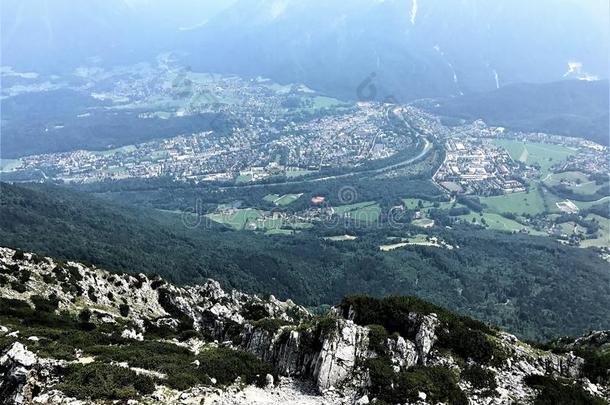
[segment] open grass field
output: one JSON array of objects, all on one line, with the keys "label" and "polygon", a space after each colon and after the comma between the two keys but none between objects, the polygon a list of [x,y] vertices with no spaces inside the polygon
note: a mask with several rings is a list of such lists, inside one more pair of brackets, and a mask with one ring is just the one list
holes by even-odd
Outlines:
[{"label": "open grass field", "polygon": [[495,145],[502,147],[508,151],[513,160],[520,161],[529,165],[536,164],[540,165],[541,171],[543,175],[547,174],[550,167],[555,164],[560,162],[569,156],[575,153],[575,150],[559,145],[542,143],[524,142],[506,139],[498,139],[493,141]]},{"label": "open grass field", "polygon": [[285,175],[286,175],[287,178],[296,178],[304,176],[316,172],[312,170],[300,169],[296,169],[298,170],[292,170],[286,171]]},{"label": "open grass field", "polygon": [[357,239],[358,238],[357,236],[347,235],[336,235],[338,236],[325,237],[324,240],[335,241],[352,241]]},{"label": "open grass field", "polygon": [[401,200],[403,201],[403,203],[407,209],[412,210],[414,210],[418,208],[420,200],[422,202],[421,207],[422,209],[429,208],[433,206],[433,203],[427,200],[416,198],[405,198]]},{"label": "open grass field", "polygon": [[[488,229],[512,232],[518,232],[525,228],[531,235],[546,235],[546,234],[524,225],[518,222],[504,217],[498,214],[492,213],[483,213],[482,216],[477,213],[469,213],[471,214],[459,216],[462,221],[469,223],[473,223],[473,217],[476,221],[476,224],[483,225]],[[482,218],[485,222],[483,224]]]},{"label": "open grass field", "polygon": [[602,188],[607,188],[607,185],[597,185],[594,181],[590,181],[587,175],[581,172],[571,171],[572,172],[555,173],[547,175],[543,181],[545,185],[552,186],[563,185],[577,194],[586,195],[592,195]]},{"label": "open grass field", "polygon": [[529,192],[513,193],[499,196],[485,197],[480,198],[481,203],[486,204],[488,212],[499,213],[513,213],[517,215],[529,214],[534,215],[545,212],[545,199],[541,192],[536,188],[532,188]]},{"label": "open grass field", "polygon": [[272,203],[278,206],[286,206],[290,204],[300,198],[303,194],[286,194],[281,196],[277,194],[269,194],[263,198],[264,201]]},{"label": "open grass field", "polygon": [[417,219],[412,221],[411,224],[422,228],[429,228],[433,227],[435,223],[434,220],[426,218],[421,218],[423,219]]},{"label": "open grass field", "polygon": [[573,201],[579,209],[584,209],[589,208],[594,205],[606,204],[610,204],[610,196],[606,196],[598,200],[590,202]]},{"label": "open grass field", "polygon": [[111,156],[115,154],[124,153],[129,153],[134,151],[138,148],[134,145],[126,145],[121,147],[113,149],[102,151],[97,151],[91,152],[94,154],[100,156]]},{"label": "open grass field", "polygon": [[21,159],[0,159],[0,172],[8,172],[13,171],[20,168],[22,165],[22,163]]},{"label": "open grass field", "polygon": [[416,235],[410,236],[407,238],[401,238],[399,242],[388,244],[382,245],[379,247],[382,252],[387,252],[408,246],[422,246],[444,248],[453,249],[453,246],[448,245],[442,241],[440,241],[435,238],[429,239],[427,235],[418,234]]},{"label": "open grass field", "polygon": [[595,239],[589,239],[581,241],[581,247],[610,247],[610,220],[595,214],[590,214],[585,218],[588,220],[595,220],[599,223],[600,227]]},{"label": "open grass field", "polygon": [[381,213],[381,209],[378,203],[372,201],[368,202],[365,202],[348,205],[339,206],[334,208],[336,214],[341,215],[348,216],[357,221],[370,223],[378,220]]},{"label": "open grass field", "polygon": [[228,226],[232,228],[237,230],[241,230],[245,229],[247,224],[256,223],[257,218],[263,216],[266,212],[256,209],[249,208],[245,209],[240,209],[231,214],[225,213],[217,213],[205,215],[211,220]]}]

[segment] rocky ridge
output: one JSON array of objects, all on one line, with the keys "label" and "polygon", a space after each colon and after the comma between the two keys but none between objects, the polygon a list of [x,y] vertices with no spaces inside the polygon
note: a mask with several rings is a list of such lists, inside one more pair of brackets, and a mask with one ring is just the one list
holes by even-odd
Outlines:
[{"label": "rocky ridge", "polygon": [[[223,290],[217,282],[210,280],[202,285],[180,287],[169,284],[159,278],[142,275],[116,274],[74,262],[65,263],[0,247],[0,397],[6,403],[104,403],[108,398],[95,399],[77,391],[65,393],[61,388],[66,386],[66,371],[76,366],[81,371],[96,364],[107,363],[154,382],[150,389],[130,392],[117,391],[118,398],[134,403],[274,404],[285,403],[319,404],[416,403],[494,404],[533,403],[546,388],[530,381],[538,377],[551,379],[553,387],[578,391],[578,395],[602,403],[610,398],[608,381],[598,374],[592,379],[586,359],[575,354],[580,347],[607,348],[610,344],[610,332],[596,332],[580,339],[557,341],[563,350],[548,351],[531,346],[504,332],[481,329],[460,317],[455,325],[464,325],[465,334],[457,335],[444,312],[408,311],[397,327],[402,333],[390,330],[392,324],[374,327],[363,321],[362,309],[348,301],[319,317],[292,302]],[[147,344],[163,344],[167,347],[186,348],[196,373],[205,373],[207,380],[195,381],[187,386],[170,382],[171,373],[161,367],[142,368],[137,361],[107,358],[98,346],[85,344],[75,337],[59,350],[55,344],[63,339],[60,332],[48,333],[38,316],[42,312],[79,320],[78,327],[99,331],[103,339],[112,338],[112,347],[140,348]],[[205,355],[223,349],[249,353],[271,367],[269,372],[259,372],[249,383],[240,372],[223,383],[217,369],[204,369]],[[472,336],[482,339],[479,345],[493,347],[493,353],[485,358],[460,343]],[[12,313],[19,308],[34,309],[31,320],[16,321]],[[152,351],[148,355],[154,357],[160,353]],[[443,379],[445,386],[436,385]]]}]

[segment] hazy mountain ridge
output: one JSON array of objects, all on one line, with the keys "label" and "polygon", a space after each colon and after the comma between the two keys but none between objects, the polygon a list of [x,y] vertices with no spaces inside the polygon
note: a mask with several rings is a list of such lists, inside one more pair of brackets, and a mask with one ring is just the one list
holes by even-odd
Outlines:
[{"label": "hazy mountain ridge", "polygon": [[[459,316],[415,298],[401,297],[379,300],[363,297],[349,297],[325,316],[316,316],[290,302],[248,295],[235,291],[225,292],[213,281],[190,287],[175,287],[158,278],[115,274],[73,262],[62,262],[0,247],[0,301],[0,392],[7,403],[99,403],[118,399],[135,403],[211,403],[215,404],[278,403],[289,400],[312,404],[363,404],[376,399],[381,403],[502,404],[515,401],[526,404],[570,399],[574,403],[604,404],[610,394],[608,349],[610,333],[597,331],[581,339],[567,339],[551,344],[555,353],[531,346],[479,322]],[[315,388],[314,393],[302,390],[311,383]],[[372,318],[380,325],[369,325]]]},{"label": "hazy mountain ridge", "polygon": [[526,83],[510,85],[486,93],[475,93],[453,98],[421,101],[416,104],[439,116],[470,120],[482,119],[490,125],[501,126],[516,130],[529,131],[537,131],[587,139],[605,145],[610,141],[609,118],[609,84],[607,80],[589,82],[585,81],[568,80],[558,82],[539,84]]},{"label": "hazy mountain ridge", "polygon": [[[600,0],[591,0],[585,3],[565,0],[558,6],[555,0],[529,1],[496,1],[470,0],[457,2],[402,0],[383,1],[363,0],[347,2],[272,0],[238,1],[220,6],[190,4],[187,0],[174,9],[142,1],[88,2],[86,7],[68,0],[51,3],[41,0],[31,0],[17,4],[9,2],[3,11],[3,64],[28,69],[72,69],[93,60],[104,65],[148,60],[159,52],[184,51],[185,62],[201,70],[257,76],[262,75],[283,83],[300,82],[330,94],[350,99],[363,98],[356,90],[374,71],[378,99],[390,96],[402,101],[425,97],[437,97],[488,90],[510,83],[558,80],[563,77],[582,78],[607,78],[609,33],[607,23],[607,4]],[[70,8],[70,21],[62,20],[66,8]],[[35,47],[21,47],[23,40]]]}]

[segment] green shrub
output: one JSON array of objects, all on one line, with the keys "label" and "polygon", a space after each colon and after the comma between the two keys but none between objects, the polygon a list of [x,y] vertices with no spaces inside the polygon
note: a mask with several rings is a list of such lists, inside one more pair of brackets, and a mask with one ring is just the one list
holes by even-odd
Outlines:
[{"label": "green shrub", "polygon": [[0,315],[4,315],[19,318],[25,318],[34,314],[33,308],[25,301],[16,299],[12,299],[0,297]]},{"label": "green shrub", "polygon": [[417,327],[408,315],[413,314],[427,315],[433,313],[437,315],[442,324],[438,331],[439,339],[436,345],[441,348],[449,349],[455,354],[466,359],[470,358],[478,362],[498,364],[505,360],[506,355],[501,349],[490,337],[496,335],[496,332],[484,323],[471,318],[454,314],[441,307],[434,305],[415,297],[389,297],[382,299],[378,299],[366,296],[351,296],[343,299],[340,305],[344,316],[348,316],[350,309],[355,312],[354,321],[360,325],[379,324],[385,328],[388,333],[397,333],[408,339],[414,339],[417,332]]},{"label": "green shrub", "polygon": [[84,308],[79,314],[78,317],[81,322],[89,322],[91,318],[91,312],[88,308]]},{"label": "green shrub", "polygon": [[495,390],[497,387],[497,383],[495,379],[495,375],[493,371],[484,368],[477,364],[471,364],[466,367],[462,372],[461,377],[466,380],[472,384],[473,388],[490,392]]},{"label": "green shrub", "polygon": [[18,281],[14,281],[10,283],[12,289],[17,292],[20,293],[25,293],[27,290],[26,286],[22,283]]},{"label": "green shrub", "polygon": [[247,384],[255,384],[262,387],[265,383],[265,376],[272,373],[277,381],[277,375],[269,364],[263,362],[255,356],[249,353],[226,348],[217,348],[204,351],[197,357],[200,362],[200,369],[209,373],[211,377],[216,378],[219,384],[232,384],[238,376],[241,380]]},{"label": "green shrub", "polygon": [[380,355],[385,354],[387,350],[386,346],[389,335],[385,328],[380,325],[368,325],[369,331],[369,349],[375,352]]},{"label": "green shrub", "polygon": [[493,341],[489,336],[478,330],[471,329],[464,325],[459,323],[454,323],[453,325],[441,330],[438,334],[439,339],[437,343],[440,347],[449,349],[456,355],[464,359],[471,359],[478,363],[499,365],[505,360],[507,356],[496,342]]},{"label": "green shrub", "polygon": [[31,298],[36,310],[49,313],[49,312],[53,312],[58,309],[59,300],[56,296],[52,295],[48,299],[38,295],[31,296]]},{"label": "green shrub", "polygon": [[151,394],[154,390],[154,383],[153,379],[147,376],[139,375],[129,369],[96,362],[87,365],[73,364],[66,369],[63,381],[56,388],[70,396],[85,400],[95,400],[99,399],[110,400],[124,400],[133,398],[139,395]]},{"label": "green shrub", "polygon": [[56,280],[54,276],[51,274],[44,274],[42,277],[43,281],[47,284],[56,284]]},{"label": "green shrub", "polygon": [[419,392],[426,393],[428,402],[433,403],[443,402],[451,405],[468,405],[468,400],[457,384],[457,378],[450,370],[440,367],[430,367],[418,366],[395,374],[390,361],[387,357],[366,360],[365,365],[369,370],[371,381],[371,394],[376,398],[389,404],[399,404],[417,401]]},{"label": "green shrub", "polygon": [[593,396],[578,385],[566,380],[556,379],[548,376],[530,375],[525,377],[524,382],[529,386],[539,391],[534,403],[536,405],[607,405],[606,401],[600,398]]},{"label": "green shrub", "polygon": [[179,341],[183,342],[188,340],[194,338],[202,339],[204,337],[198,331],[194,330],[185,330],[179,334],[178,339]]},{"label": "green shrub", "polygon": [[337,327],[337,318],[332,315],[328,314],[319,318],[317,323],[317,327],[319,332],[322,336],[326,335],[335,331]]},{"label": "green shrub", "polygon": [[576,354],[584,359],[585,363],[583,368],[583,372],[587,378],[594,382],[605,384],[610,383],[610,351],[590,348],[591,349],[581,349],[576,351]]},{"label": "green shrub", "polygon": [[95,293],[95,289],[91,286],[89,286],[88,289],[87,293],[90,300],[96,303],[98,302],[98,299]]},{"label": "green shrub", "polygon": [[26,282],[30,280],[31,276],[31,271],[27,270],[21,270],[19,274],[19,280],[20,282],[25,284]]},{"label": "green shrub", "polygon": [[255,328],[259,328],[264,330],[268,332],[273,335],[283,326],[290,324],[288,322],[280,319],[274,318],[264,318],[257,321],[252,322],[252,324]]},{"label": "green shrub", "polygon": [[130,311],[130,307],[126,304],[120,304],[119,307],[119,311],[121,316],[126,317],[129,315]]},{"label": "green shrub", "polygon": [[260,320],[264,318],[268,318],[270,315],[266,308],[263,305],[254,303],[248,303],[243,307],[242,315],[245,319],[249,320],[256,321]]}]

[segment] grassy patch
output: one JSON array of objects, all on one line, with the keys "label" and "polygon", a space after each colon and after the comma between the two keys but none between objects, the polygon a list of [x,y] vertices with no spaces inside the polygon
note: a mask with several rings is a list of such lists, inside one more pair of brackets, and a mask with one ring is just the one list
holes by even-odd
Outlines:
[{"label": "grassy patch", "polygon": [[365,202],[334,207],[335,214],[343,216],[352,219],[359,222],[368,222],[366,223],[376,222],[379,218],[381,211],[379,204],[373,201],[368,201],[370,202]]},{"label": "grassy patch", "polygon": [[497,139],[492,142],[496,145],[502,147],[507,150],[513,160],[520,161],[529,165],[538,165],[543,175],[547,174],[550,167],[564,160],[569,156],[576,152],[572,149],[568,148],[564,146],[544,143],[524,142],[507,139]]}]

